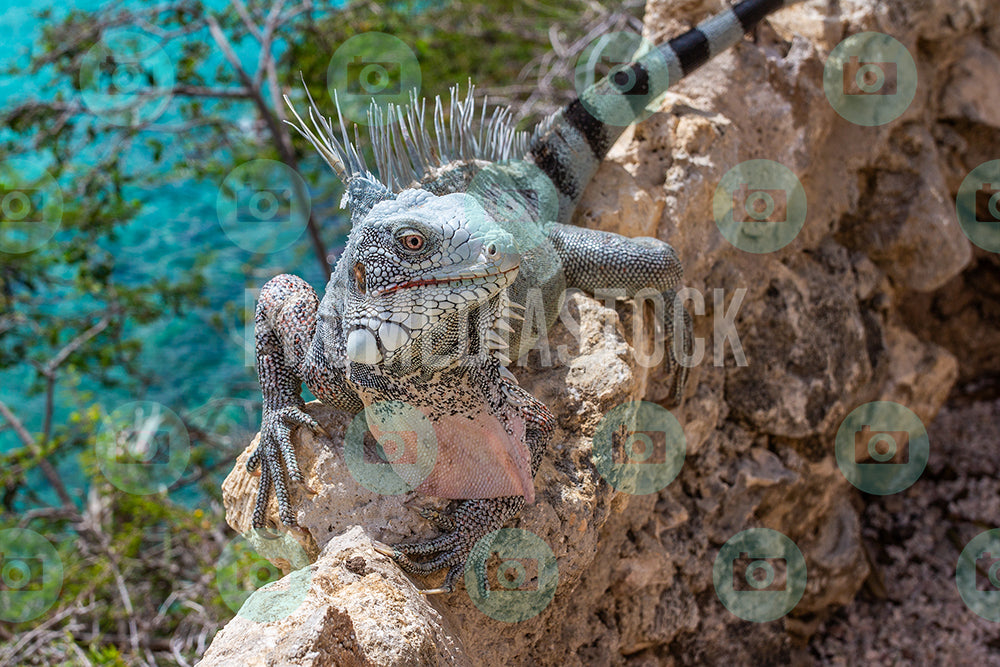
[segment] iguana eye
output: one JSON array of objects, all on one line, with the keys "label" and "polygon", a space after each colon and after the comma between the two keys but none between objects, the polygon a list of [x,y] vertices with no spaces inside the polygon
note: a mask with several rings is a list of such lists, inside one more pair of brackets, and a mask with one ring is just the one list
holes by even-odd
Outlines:
[{"label": "iguana eye", "polygon": [[398,237],[398,239],[405,249],[412,252],[419,251],[425,246],[425,240],[423,236],[419,234],[411,232]]}]

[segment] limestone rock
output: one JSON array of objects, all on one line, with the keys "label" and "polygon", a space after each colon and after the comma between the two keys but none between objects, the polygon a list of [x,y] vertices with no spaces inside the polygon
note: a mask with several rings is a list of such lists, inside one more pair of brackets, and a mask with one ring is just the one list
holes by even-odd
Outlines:
[{"label": "limestone rock", "polygon": [[[200,664],[239,667],[251,667],[292,664],[319,667],[331,666],[468,664],[446,623],[425,598],[414,589],[389,559],[373,550],[371,541],[360,527],[354,527],[328,542],[316,561],[306,569],[308,576],[297,594],[301,599],[295,610],[279,610],[265,622],[246,611],[267,589],[260,589],[249,598],[235,618],[218,634]],[[290,576],[276,583],[286,583]]]}]

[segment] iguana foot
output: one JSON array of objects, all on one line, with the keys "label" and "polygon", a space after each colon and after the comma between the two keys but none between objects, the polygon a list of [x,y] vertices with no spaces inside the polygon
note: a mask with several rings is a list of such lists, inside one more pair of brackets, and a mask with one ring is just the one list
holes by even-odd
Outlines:
[{"label": "iguana foot", "polygon": [[[450,532],[427,541],[411,544],[397,544],[391,552],[378,551],[394,559],[404,571],[410,574],[425,576],[447,568],[445,582],[441,587],[424,591],[428,594],[454,591],[454,583],[464,573],[467,559],[477,542],[486,535],[501,528],[522,509],[525,500],[521,496],[500,498],[468,500],[463,502],[451,517],[433,510],[426,510],[421,514],[440,527],[453,527]],[[485,568],[477,568],[477,576],[482,591],[489,591]],[[420,562],[411,559],[415,557],[434,557]]]},{"label": "iguana foot", "polygon": [[280,520],[285,526],[297,526],[297,521],[289,500],[286,478],[303,485],[311,494],[316,492],[306,485],[290,437],[292,428],[297,425],[307,426],[315,433],[327,435],[325,429],[312,417],[297,406],[292,405],[277,409],[265,409],[258,446],[247,461],[247,469],[252,475],[259,468],[260,482],[252,519],[252,527],[264,528],[267,520],[267,508],[272,487],[276,495]]}]

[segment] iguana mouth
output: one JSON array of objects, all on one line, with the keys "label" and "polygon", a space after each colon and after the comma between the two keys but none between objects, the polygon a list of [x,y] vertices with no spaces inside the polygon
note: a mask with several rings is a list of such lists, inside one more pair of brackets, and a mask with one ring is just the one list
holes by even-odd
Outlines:
[{"label": "iguana mouth", "polygon": [[471,286],[482,285],[484,280],[493,277],[505,276],[520,269],[518,265],[506,270],[483,274],[467,276],[457,276],[446,278],[431,278],[416,280],[390,285],[376,292],[375,295],[380,296],[404,289],[416,287],[450,284],[455,284]]}]

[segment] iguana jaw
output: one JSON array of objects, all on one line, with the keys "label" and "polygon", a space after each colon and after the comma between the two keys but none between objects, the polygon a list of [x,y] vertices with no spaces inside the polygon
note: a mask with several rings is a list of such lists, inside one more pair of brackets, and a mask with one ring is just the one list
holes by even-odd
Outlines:
[{"label": "iguana jaw", "polygon": [[[391,284],[376,292],[374,296],[382,296],[400,290],[431,286],[450,285],[463,287],[490,286],[502,283],[506,286],[513,282],[516,277],[519,266],[519,262],[505,268],[502,266],[500,270],[486,273],[475,273],[465,272],[452,276],[439,276],[413,280],[401,283]],[[504,278],[501,280],[491,280],[495,278]]]},{"label": "iguana jaw", "polygon": [[[467,270],[454,275],[432,276],[389,285],[372,294],[373,300],[372,309],[377,315],[364,318],[361,325],[347,332],[345,354],[354,363],[377,364],[405,348],[446,316],[457,311],[468,310],[495,297],[513,283],[519,270],[519,257],[511,254],[499,266],[493,264],[492,271],[473,273]],[[457,303],[449,297],[455,294],[465,295],[464,299]]]}]

